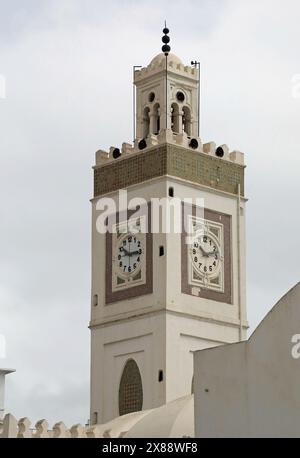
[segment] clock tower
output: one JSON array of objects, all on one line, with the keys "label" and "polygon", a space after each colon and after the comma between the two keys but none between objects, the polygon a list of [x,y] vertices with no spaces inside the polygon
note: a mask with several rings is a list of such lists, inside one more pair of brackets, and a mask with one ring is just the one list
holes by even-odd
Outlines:
[{"label": "clock tower", "polygon": [[[127,413],[154,408],[191,393],[193,389],[193,351],[246,339],[247,324],[245,292],[245,234],[244,155],[237,151],[230,151],[226,145],[218,146],[212,142],[203,144],[199,136],[199,69],[197,65],[185,66],[179,58],[170,52],[168,29],[164,28],[162,53],[156,56],[147,67],[135,71],[134,82],[136,89],[136,138],[133,145],[125,143],[119,148],[113,147],[108,151],[97,151],[94,169],[94,196],[92,200],[92,260],[91,331],[91,423],[100,424]],[[157,222],[158,215],[166,217],[163,207],[180,216],[180,230],[173,230],[163,221]],[[126,191],[126,200],[132,204],[129,208],[119,205]],[[105,222],[107,230],[102,230],[100,221]]]}]

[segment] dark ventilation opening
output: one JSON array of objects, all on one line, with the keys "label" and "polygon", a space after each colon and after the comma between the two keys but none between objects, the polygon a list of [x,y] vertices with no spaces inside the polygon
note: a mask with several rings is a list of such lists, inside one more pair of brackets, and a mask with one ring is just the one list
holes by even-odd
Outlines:
[{"label": "dark ventilation opening", "polygon": [[120,149],[119,148],[115,148],[113,152],[113,157],[114,159],[118,159],[121,155]]},{"label": "dark ventilation opening", "polygon": [[183,92],[179,91],[178,91],[176,95],[177,100],[181,102],[183,102],[185,100],[185,96]]},{"label": "dark ventilation opening", "polygon": [[164,377],[163,370],[159,370],[158,377],[158,381],[159,383],[163,382]]},{"label": "dark ventilation opening", "polygon": [[164,246],[160,246],[159,249],[159,255],[160,257],[164,256]]},{"label": "dark ventilation opening", "polygon": [[146,140],[144,139],[142,139],[138,144],[139,151],[140,150],[142,150],[146,148],[147,146]]},{"label": "dark ventilation opening", "polygon": [[169,197],[173,198],[174,196],[174,189],[175,188],[171,187],[169,189]]},{"label": "dark ventilation opening", "polygon": [[93,296],[93,304],[95,307],[98,306],[98,295],[97,294]]},{"label": "dark ventilation opening", "polygon": [[192,139],[190,142],[189,146],[193,149],[197,149],[199,145],[198,141],[196,140],[198,139]]},{"label": "dark ventilation opening", "polygon": [[222,147],[218,147],[216,150],[216,153],[215,153],[217,157],[223,158],[225,153],[224,152],[224,151]]},{"label": "dark ventilation opening", "polygon": [[148,98],[149,102],[153,102],[155,99],[155,94],[156,93],[152,92],[150,93]]}]

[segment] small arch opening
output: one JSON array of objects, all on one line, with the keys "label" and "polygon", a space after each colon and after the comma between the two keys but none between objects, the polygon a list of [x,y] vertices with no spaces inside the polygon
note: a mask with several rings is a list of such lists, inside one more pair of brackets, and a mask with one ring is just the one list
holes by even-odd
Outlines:
[{"label": "small arch opening", "polygon": [[93,297],[93,305],[94,307],[98,306],[98,296],[96,293]]},{"label": "small arch opening", "polygon": [[188,107],[184,107],[183,110],[183,130],[189,137],[191,134],[191,112],[189,108]]},{"label": "small arch opening", "polygon": [[169,197],[174,198],[174,188],[173,187],[169,187],[168,193],[169,195]]},{"label": "small arch opening", "polygon": [[171,128],[174,133],[179,133],[179,109],[178,104],[174,103],[173,103],[171,107]]},{"label": "small arch opening", "polygon": [[149,107],[147,107],[144,109],[143,118],[143,136],[145,139],[149,135],[150,123],[150,111]]},{"label": "small arch opening", "polygon": [[153,132],[151,132],[155,135],[158,135],[160,131],[160,106],[159,104],[155,104],[153,108]]}]

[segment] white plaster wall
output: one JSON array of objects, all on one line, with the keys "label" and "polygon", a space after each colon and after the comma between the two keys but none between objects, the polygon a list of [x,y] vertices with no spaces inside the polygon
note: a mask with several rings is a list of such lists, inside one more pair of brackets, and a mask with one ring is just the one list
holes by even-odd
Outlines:
[{"label": "white plaster wall", "polygon": [[[135,298],[121,301],[114,304],[105,305],[105,235],[99,234],[96,230],[96,219],[99,213],[95,209],[97,198],[92,201],[92,299],[94,294],[98,294],[98,307],[91,306],[91,419],[94,412],[98,412],[98,422],[107,421],[119,415],[118,406],[118,390],[121,373],[120,366],[132,355],[137,354],[141,367],[144,392],[144,409],[158,406],[165,403],[165,393],[164,384],[157,385],[158,370],[165,370],[165,317],[159,313],[165,307],[166,271],[166,257],[159,257],[159,245],[166,245],[166,236],[162,234],[153,234],[153,293]],[[131,187],[128,191],[128,199],[136,197],[142,197],[149,202],[152,197],[166,196],[166,179],[162,178],[151,182]],[[118,192],[109,195],[117,201]],[[126,347],[126,354],[122,356]]]},{"label": "white plaster wall", "polygon": [[191,394],[191,387],[194,370],[193,363],[193,353],[198,350],[215,347],[227,343],[235,342],[239,340],[239,335],[238,328],[233,326],[218,324],[212,321],[205,321],[195,317],[181,316],[169,312],[167,315],[167,324],[166,333],[167,337],[166,352],[166,403],[179,398]]},{"label": "white plaster wall", "polygon": [[197,352],[195,356],[195,420],[197,437],[300,437],[300,360],[292,358],[291,352],[293,345],[291,341],[293,335],[300,334],[300,283],[295,288],[288,293],[273,309],[257,329],[248,342],[236,344],[231,346]]},{"label": "white plaster wall", "polygon": [[[181,198],[204,199],[205,208],[224,213],[232,216],[232,276],[233,298],[233,305],[210,301],[196,297],[188,296],[181,293],[181,267],[186,268],[185,260],[181,260],[181,234],[175,234],[167,236],[167,306],[174,311],[215,320],[238,326],[240,324],[239,313],[239,307],[241,306],[243,318],[243,338],[246,337],[247,322],[246,309],[245,266],[245,201],[240,202],[244,212],[240,218],[240,243],[242,248],[241,252],[240,265],[238,261],[237,212],[238,204],[237,197],[199,186],[185,183],[177,179],[168,177],[167,187],[172,186],[177,197]],[[241,304],[239,304],[238,281],[238,272],[240,272],[241,284]]]},{"label": "white plaster wall", "polygon": [[165,403],[165,383],[158,383],[158,374],[159,370],[165,371],[165,317],[163,313],[142,317],[138,317],[125,321],[115,323],[94,329],[92,333],[92,357],[91,364],[92,368],[91,413],[91,419],[94,412],[98,412],[98,421],[102,423],[119,416],[118,399],[119,385],[123,370],[127,360],[133,358],[137,363],[141,374],[143,386],[143,410],[159,406]]},{"label": "white plaster wall", "polygon": [[[151,311],[162,308],[165,303],[165,291],[166,275],[165,258],[159,258],[159,245],[165,245],[165,234],[153,234],[153,262],[155,266],[153,270],[153,288],[154,294],[127,300],[105,306],[105,273],[106,269],[105,260],[105,235],[99,234],[96,230],[96,220],[99,214],[96,209],[97,198],[92,201],[92,296],[98,294],[99,303],[98,307],[92,307],[91,312],[92,325],[107,320],[124,318],[135,313],[145,313],[146,308],[151,308]],[[136,186],[132,186],[128,191],[128,199],[139,197],[143,198],[148,202],[153,197],[160,197],[165,195],[166,191],[166,180],[164,178],[153,181]],[[113,193],[108,196],[111,197],[117,202],[118,193]]]}]

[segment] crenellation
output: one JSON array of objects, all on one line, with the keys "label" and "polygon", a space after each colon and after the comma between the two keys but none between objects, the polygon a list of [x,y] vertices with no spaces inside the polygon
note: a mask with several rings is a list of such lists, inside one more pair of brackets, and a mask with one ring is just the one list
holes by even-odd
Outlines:
[{"label": "crenellation", "polygon": [[99,150],[95,153],[96,161],[96,165],[100,165],[107,162],[110,158],[110,156],[109,152],[103,150]]},{"label": "crenellation", "polygon": [[132,144],[124,142],[123,144],[122,142],[122,146],[121,150],[123,156],[124,153],[125,155],[128,154],[132,153],[134,150],[134,148]]},{"label": "crenellation", "polygon": [[32,438],[32,430],[30,429],[31,423],[31,421],[26,417],[22,418],[21,418],[18,423],[18,432],[17,437],[20,438]]},{"label": "crenellation", "polygon": [[210,142],[203,144],[203,152],[207,154],[214,155],[216,150],[216,143],[214,142]]},{"label": "crenellation", "polygon": [[84,427],[80,424],[75,424],[77,425],[73,425],[70,429],[70,432],[71,438],[86,438],[87,436],[86,432],[86,428]]},{"label": "crenellation", "polygon": [[229,157],[231,161],[241,165],[244,165],[244,153],[243,153],[239,151],[235,150],[230,153],[229,152]]},{"label": "crenellation", "polygon": [[53,426],[53,438],[70,438],[71,436],[70,432],[62,421],[60,421]]},{"label": "crenellation", "polygon": [[[216,142],[210,142],[202,144],[201,139],[197,138],[198,147],[191,148],[191,138],[184,132],[180,134],[175,133],[170,130],[163,130],[157,135],[150,134],[146,139],[136,139],[134,144],[123,142],[120,152],[120,156],[116,158],[113,157],[113,153],[116,147],[112,146],[109,151],[109,152],[101,150],[96,152],[96,162],[95,167],[98,168],[102,166],[122,160],[125,160],[133,154],[141,153],[145,153],[154,147],[166,144],[183,147],[192,151],[206,154],[217,158],[220,160],[229,162],[244,166],[244,155],[242,152],[235,150],[231,152],[228,146],[224,144],[217,147]],[[141,151],[139,145],[141,140],[146,141],[146,147]]]},{"label": "crenellation", "polygon": [[40,420],[36,423],[35,428],[30,428],[31,422],[28,417],[23,417],[18,421],[12,414],[7,414],[4,418],[3,422],[0,426],[0,438],[93,438],[103,438],[107,437],[108,432],[107,428],[102,425],[96,425],[92,427],[88,425],[84,426],[80,424],[76,424],[69,428],[61,421],[55,423],[52,429],[49,429],[49,425],[48,421],[44,419]]},{"label": "crenellation", "polygon": [[44,438],[49,437],[49,433],[48,431],[49,427],[49,423],[44,419],[42,419],[37,422],[35,426],[36,430],[36,432],[33,436],[33,437],[38,438]]},{"label": "crenellation", "polygon": [[[168,69],[183,76],[188,76],[196,81],[198,78],[198,70],[193,67],[184,65],[173,60],[168,60]],[[148,77],[165,70],[165,62],[163,59],[161,62],[149,65],[140,69],[135,71],[134,76],[135,81],[141,80],[144,78]]]}]

